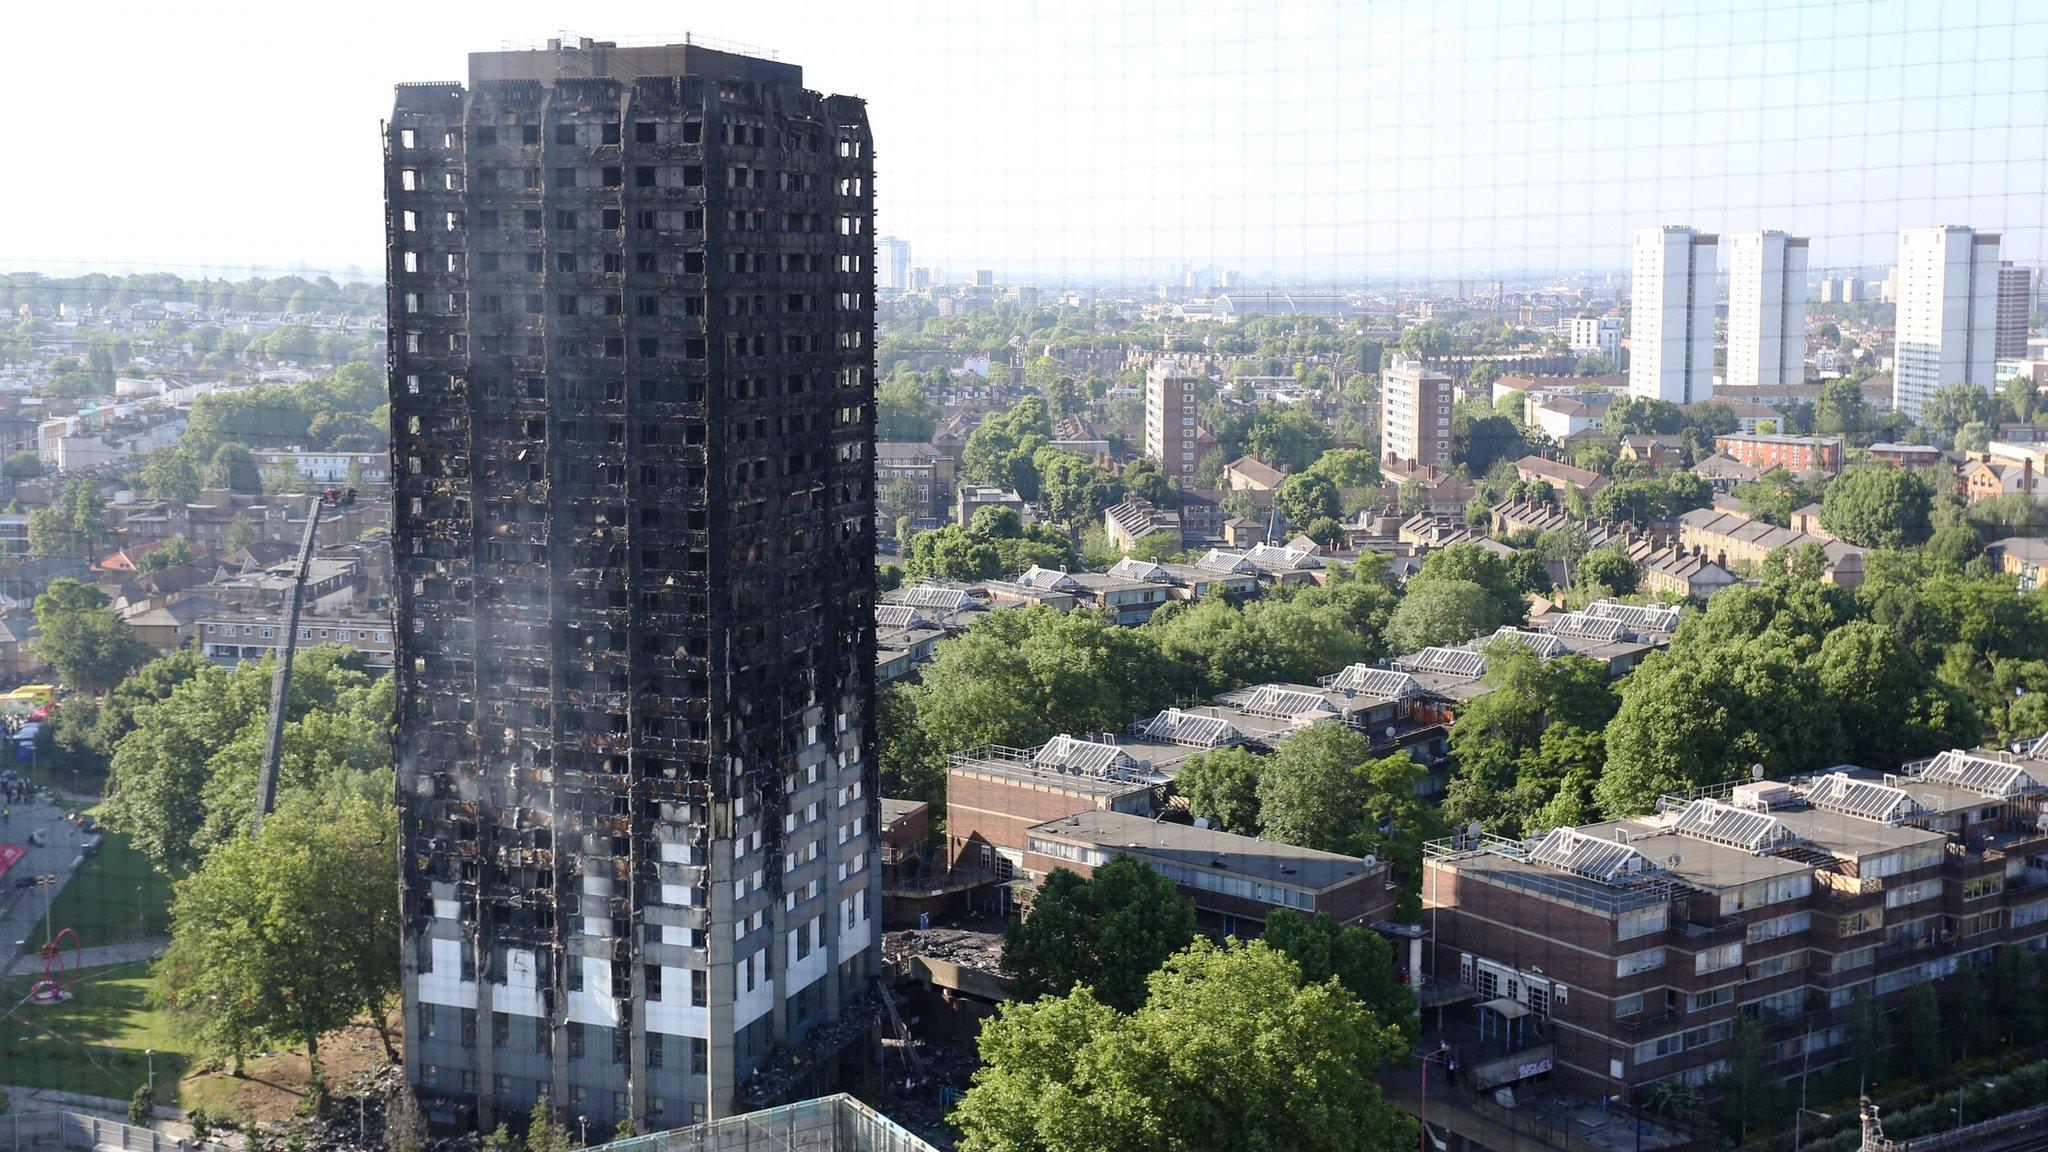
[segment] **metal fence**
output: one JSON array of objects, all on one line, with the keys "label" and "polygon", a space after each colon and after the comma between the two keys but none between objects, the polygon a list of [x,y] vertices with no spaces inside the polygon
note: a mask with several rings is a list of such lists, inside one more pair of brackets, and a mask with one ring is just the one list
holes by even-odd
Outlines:
[{"label": "metal fence", "polygon": [[740,1115],[701,1125],[595,1146],[588,1152],[937,1152],[932,1146],[850,1096],[840,1094]]},{"label": "metal fence", "polygon": [[0,1115],[0,1151],[9,1152],[54,1152],[58,1150],[100,1150],[117,1149],[121,1152],[224,1152],[220,1145],[173,1138],[152,1130],[71,1112],[40,1112]]}]

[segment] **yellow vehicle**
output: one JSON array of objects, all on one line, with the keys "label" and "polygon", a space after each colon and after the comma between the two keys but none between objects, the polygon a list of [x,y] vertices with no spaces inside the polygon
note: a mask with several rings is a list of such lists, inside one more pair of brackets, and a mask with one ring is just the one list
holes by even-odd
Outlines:
[{"label": "yellow vehicle", "polygon": [[54,686],[45,684],[30,684],[0,695],[0,715],[27,715],[41,709],[54,698],[55,691]]}]

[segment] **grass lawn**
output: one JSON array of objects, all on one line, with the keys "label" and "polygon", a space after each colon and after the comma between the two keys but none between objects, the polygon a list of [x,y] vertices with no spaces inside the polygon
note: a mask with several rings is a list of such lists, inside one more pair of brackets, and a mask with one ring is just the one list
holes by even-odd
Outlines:
[{"label": "grass lawn", "polygon": [[[142,962],[81,971],[73,1000],[58,1004],[21,1004],[14,1018],[0,1019],[0,1080],[20,1085],[65,1090],[124,1100],[149,1078],[146,1051],[154,1049],[159,1103],[178,1105],[179,1083],[191,1058],[164,1013],[150,1007],[147,1000],[148,964]],[[0,980],[0,993],[10,1005],[22,1000],[38,975]]]},{"label": "grass lawn", "polygon": [[86,948],[169,936],[167,909],[171,896],[171,882],[122,836],[101,829],[102,841],[98,853],[87,860],[63,887],[48,919],[56,931],[68,926],[77,933]]}]

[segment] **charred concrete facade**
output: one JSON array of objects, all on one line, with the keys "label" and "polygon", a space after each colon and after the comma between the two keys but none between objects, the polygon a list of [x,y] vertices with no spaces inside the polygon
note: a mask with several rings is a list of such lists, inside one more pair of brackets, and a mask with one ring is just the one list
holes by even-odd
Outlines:
[{"label": "charred concrete facade", "polygon": [[397,616],[407,1071],[440,1121],[489,1125],[546,1095],[559,1109],[607,1129],[630,1116],[643,1132],[730,1114],[777,1090],[748,1081],[770,1055],[793,1091],[865,1017],[880,949],[873,691],[872,150],[863,102],[804,90],[799,67],[690,45],[630,49],[584,41],[470,56],[470,82],[401,85],[386,136]]}]

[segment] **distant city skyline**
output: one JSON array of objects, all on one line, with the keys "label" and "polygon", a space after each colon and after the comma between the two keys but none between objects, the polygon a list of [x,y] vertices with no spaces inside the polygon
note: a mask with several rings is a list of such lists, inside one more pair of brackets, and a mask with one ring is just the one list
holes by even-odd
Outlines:
[{"label": "distant city skyline", "polygon": [[[2015,0],[1945,4],[1812,0],[1756,7],[1720,0],[1653,15],[1625,2],[1441,3],[1064,4],[994,12],[918,1],[854,22],[819,2],[771,2],[716,11],[693,33],[753,43],[805,64],[808,87],[866,97],[877,135],[878,231],[910,242],[913,264],[964,278],[978,267],[1037,284],[1155,282],[1181,266],[1233,268],[1264,284],[1623,270],[1634,230],[1676,223],[1723,235],[1773,229],[1811,238],[1814,270],[1890,265],[1900,229],[1956,223],[2002,235],[2005,259],[2041,260],[2048,163],[2048,97],[2032,77],[2048,51],[2048,19]],[[125,77],[122,85],[81,84],[70,53],[24,51],[4,80],[17,108],[41,107],[61,91],[63,114],[17,117],[10,139],[32,178],[0,187],[0,203],[16,226],[0,247],[0,269],[53,266],[381,271],[377,127],[401,78],[462,75],[468,51],[556,36],[559,8],[518,0],[480,11],[370,3],[332,14],[249,4],[222,5],[233,33],[200,32],[187,13],[158,7],[34,8],[17,14],[25,44],[92,43],[94,68]],[[680,36],[672,9],[616,2],[579,8],[577,33],[629,43]],[[106,169],[109,132],[121,139],[120,178],[80,178]]]}]

